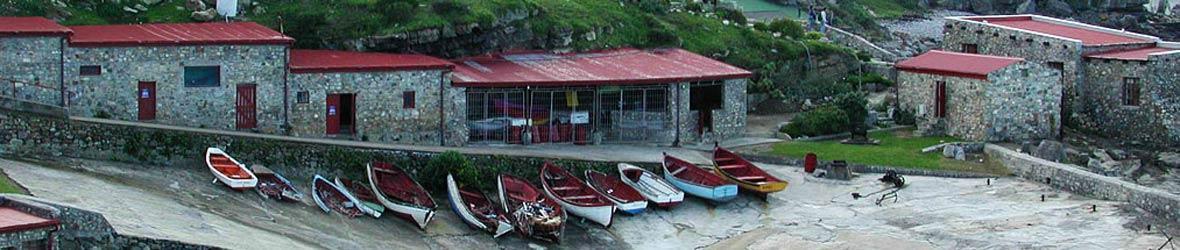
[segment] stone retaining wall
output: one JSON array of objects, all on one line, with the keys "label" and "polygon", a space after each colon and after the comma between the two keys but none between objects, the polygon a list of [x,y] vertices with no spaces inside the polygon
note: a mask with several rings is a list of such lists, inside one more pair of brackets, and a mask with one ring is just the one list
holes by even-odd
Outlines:
[{"label": "stone retaining wall", "polygon": [[828,25],[826,35],[829,39],[838,44],[859,50],[867,52],[874,57],[887,62],[895,62],[899,60],[899,57],[895,54],[876,45],[864,38],[852,33]]},{"label": "stone retaining wall", "polygon": [[1171,194],[1163,191],[1124,181],[1116,177],[1109,177],[1090,172],[1080,168],[1065,164],[1052,162],[1029,155],[1011,150],[998,145],[989,144],[985,148],[985,152],[994,159],[999,160],[1016,175],[1038,182],[1048,182],[1049,185],[1074,193],[1107,200],[1124,201],[1169,221],[1180,221],[1180,195]]}]

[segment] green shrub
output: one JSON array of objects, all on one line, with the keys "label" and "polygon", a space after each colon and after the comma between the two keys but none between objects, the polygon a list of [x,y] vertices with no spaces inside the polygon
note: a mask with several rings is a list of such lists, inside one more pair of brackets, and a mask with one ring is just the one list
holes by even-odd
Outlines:
[{"label": "green shrub", "polygon": [[384,15],[388,21],[396,22],[400,22],[408,20],[415,16],[410,14],[415,12],[418,6],[418,0],[401,0],[397,1],[383,0],[378,0],[374,5],[375,9],[380,10]]},{"label": "green shrub", "polygon": [[464,183],[476,183],[481,181],[482,174],[480,169],[476,168],[468,161],[467,157],[456,151],[447,151],[433,157],[427,162],[425,167],[421,170],[417,180],[427,187],[433,187],[441,190],[445,188],[445,179],[447,174],[454,174],[457,182]]},{"label": "green shrub", "polygon": [[741,11],[739,10],[727,8],[718,8],[714,10],[718,17],[741,25],[745,25],[747,23],[747,19]]},{"label": "green shrub", "polygon": [[690,2],[685,6],[685,10],[695,12],[701,12],[705,9],[704,8],[703,4],[698,2]]},{"label": "green shrub", "polygon": [[665,0],[639,0],[637,3],[639,9],[645,12],[655,14],[667,14],[669,6]]},{"label": "green shrub", "polygon": [[818,40],[823,38],[824,37],[823,33],[812,31],[811,32],[807,32],[803,35],[803,39],[806,40]]},{"label": "green shrub", "polygon": [[868,110],[867,109],[867,102],[865,93],[857,91],[842,94],[835,97],[832,102],[835,105],[847,115],[849,124],[844,128],[850,131],[860,128],[864,125]]},{"label": "green shrub", "polygon": [[770,32],[777,32],[781,34],[792,38],[797,39],[803,36],[805,31],[803,26],[797,21],[789,19],[778,19],[766,25],[766,30]]},{"label": "green shrub", "polygon": [[916,118],[914,112],[910,110],[906,109],[896,109],[893,115],[894,122],[899,125],[916,125]]},{"label": "green shrub", "polygon": [[844,111],[833,105],[824,105],[814,109],[803,113],[795,117],[787,126],[783,127],[780,131],[793,136],[798,136],[802,135],[813,136],[833,134],[844,132],[849,123],[848,116]]},{"label": "green shrub", "polygon": [[[459,1],[453,0],[437,0],[431,4],[431,8],[436,14],[444,16],[452,16],[461,14],[468,11],[468,6],[464,3]],[[402,14],[410,14],[408,13],[399,13]]]}]

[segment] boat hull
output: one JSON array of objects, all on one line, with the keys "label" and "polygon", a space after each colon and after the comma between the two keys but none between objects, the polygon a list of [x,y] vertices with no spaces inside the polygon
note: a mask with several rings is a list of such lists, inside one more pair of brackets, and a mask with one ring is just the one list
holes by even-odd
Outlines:
[{"label": "boat hull", "polygon": [[426,208],[400,202],[396,202],[388,199],[378,187],[373,167],[370,163],[367,167],[370,187],[376,196],[379,202],[388,209],[387,212],[392,211],[395,216],[411,222],[420,228],[424,230],[426,226],[433,218],[435,214],[435,209],[431,208]]},{"label": "boat hull", "polygon": [[[239,191],[249,190],[257,186],[258,178],[248,169],[234,158],[218,148],[211,147],[207,148],[206,157],[206,165],[213,174],[218,182],[226,185],[232,189]],[[231,178],[222,173],[215,168],[213,163],[210,160],[211,155],[223,155],[235,164],[242,170],[249,175],[250,178],[246,179],[239,179]]]},{"label": "boat hull", "polygon": [[[565,228],[564,223],[567,217],[560,205],[556,203],[551,199],[546,200],[543,196],[533,200],[522,200],[514,198],[509,195],[509,189],[505,187],[505,182],[511,179],[513,183],[524,183],[526,191],[533,193],[537,192],[536,188],[517,178],[504,175],[497,175],[497,195],[499,199],[502,210],[510,219],[516,231],[523,236],[538,239],[545,240],[559,244]],[[521,216],[526,213],[518,213],[522,202],[535,202],[554,209],[556,213],[548,217],[531,217]],[[543,223],[545,221],[554,221],[553,225],[547,225]],[[543,195],[538,193],[538,196]]]},{"label": "boat hull", "polygon": [[688,194],[716,202],[725,202],[735,199],[738,193],[738,187],[734,184],[721,185],[713,187],[703,186],[683,180],[671,175],[666,175],[665,178],[672,184],[681,190]]},{"label": "boat hull", "polygon": [[[682,202],[684,198],[684,192],[678,189],[673,185],[661,179],[656,175],[639,167],[624,163],[619,163],[618,169],[623,183],[634,188],[649,201],[659,207],[664,208],[670,208],[674,207]],[[638,182],[627,177],[626,171],[641,171]]]},{"label": "boat hull", "polygon": [[644,201],[626,202],[620,202],[616,201],[616,206],[618,211],[622,212],[629,215],[635,215],[643,213],[648,205],[648,203],[645,199]]},{"label": "boat hull", "polygon": [[467,209],[460,193],[459,187],[451,175],[447,176],[448,201],[449,201],[453,212],[454,212],[469,226],[491,233],[495,239],[513,230],[513,226],[505,220],[495,220],[494,225],[490,226],[483,221],[479,220],[474,213]]},{"label": "boat hull", "polygon": [[327,213],[332,213],[333,209],[320,197],[319,186],[315,184],[322,182],[333,189],[328,192],[334,192],[339,194],[344,197],[344,199],[356,206],[355,214],[349,214],[350,217],[364,213],[366,213],[360,201],[342,188],[331,182],[319,175],[315,175],[312,182],[312,193],[313,199],[319,208],[320,208]]},{"label": "boat hull", "polygon": [[358,197],[357,200],[361,202],[357,204],[360,209],[366,214],[371,216],[375,218],[380,218],[383,213],[383,208],[380,208],[381,204],[374,204],[369,201],[358,198],[363,196],[355,194],[349,190],[349,186],[344,183],[338,176],[335,180],[335,184],[339,187],[350,196],[354,197]]},{"label": "boat hull", "polygon": [[602,225],[608,227],[612,224],[615,210],[616,209],[614,205],[597,206],[579,206],[564,201],[547,189],[544,190],[547,197],[555,201],[567,212],[573,215],[578,216]]},{"label": "boat hull", "polygon": [[770,193],[782,191],[786,189],[789,183],[783,182],[770,182],[762,184],[753,184],[737,179],[725,172],[718,170],[714,170],[715,173],[729,181],[734,183],[739,186],[740,189],[765,195]]}]

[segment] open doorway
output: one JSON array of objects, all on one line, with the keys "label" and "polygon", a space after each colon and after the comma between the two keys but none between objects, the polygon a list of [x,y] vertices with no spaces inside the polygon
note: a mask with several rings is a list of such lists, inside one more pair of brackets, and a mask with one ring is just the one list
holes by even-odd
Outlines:
[{"label": "open doorway", "polygon": [[690,111],[696,111],[698,116],[696,129],[698,134],[703,134],[714,130],[713,111],[719,109],[723,109],[724,95],[725,91],[723,85],[715,83],[703,83],[691,86],[689,95],[690,97]]},{"label": "open doorway", "polygon": [[350,93],[340,93],[338,94],[328,94],[326,102],[326,134],[356,134],[356,94]]}]

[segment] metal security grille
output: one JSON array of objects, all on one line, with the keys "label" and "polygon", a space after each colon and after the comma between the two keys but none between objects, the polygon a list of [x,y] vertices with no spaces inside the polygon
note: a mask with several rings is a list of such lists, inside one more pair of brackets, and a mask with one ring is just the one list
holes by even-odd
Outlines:
[{"label": "metal security grille", "polygon": [[[580,126],[583,133],[587,133],[594,120],[591,115],[593,107],[594,88],[546,88],[529,91],[530,97],[532,124],[532,143],[559,143],[574,142],[576,133]],[[583,114],[588,119],[577,121],[570,119],[576,114]]]},{"label": "metal security grille", "polygon": [[660,135],[672,132],[671,114],[667,104],[668,100],[668,86],[662,85],[658,86],[620,87],[605,87],[599,89],[598,101],[599,107],[597,129],[603,133],[603,140],[609,142],[647,142],[661,140]]},{"label": "metal security grille", "polygon": [[467,89],[467,121],[469,130],[469,142],[485,142],[518,143],[524,126],[512,126],[514,122],[522,125],[527,114],[525,93],[525,89]]}]

